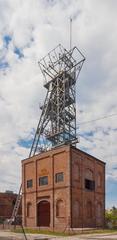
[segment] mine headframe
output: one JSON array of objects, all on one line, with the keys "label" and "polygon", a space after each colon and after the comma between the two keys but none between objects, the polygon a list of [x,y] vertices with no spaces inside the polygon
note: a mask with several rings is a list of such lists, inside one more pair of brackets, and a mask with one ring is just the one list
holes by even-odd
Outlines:
[{"label": "mine headframe", "polygon": [[69,143],[73,145],[77,142],[76,127],[76,81],[83,65],[85,58],[78,48],[74,47],[68,51],[60,45],[59,45],[50,52],[43,58],[39,61],[39,65],[42,73],[44,77],[44,87],[46,88],[47,92],[43,106],[40,107],[42,111],[41,114],[35,135],[31,149],[29,157],[44,151],[46,151],[52,148],[60,145]]}]

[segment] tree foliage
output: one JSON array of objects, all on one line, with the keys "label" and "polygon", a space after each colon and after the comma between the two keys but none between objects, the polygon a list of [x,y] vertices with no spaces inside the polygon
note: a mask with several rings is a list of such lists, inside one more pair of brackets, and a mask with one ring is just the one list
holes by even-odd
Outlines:
[{"label": "tree foliage", "polygon": [[117,228],[117,209],[114,205],[110,210],[106,210],[105,215],[106,225],[109,227],[113,228]]}]

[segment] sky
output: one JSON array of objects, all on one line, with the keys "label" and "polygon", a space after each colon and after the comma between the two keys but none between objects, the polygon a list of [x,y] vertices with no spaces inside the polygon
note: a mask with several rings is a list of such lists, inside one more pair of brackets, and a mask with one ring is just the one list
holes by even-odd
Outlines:
[{"label": "sky", "polygon": [[31,145],[40,115],[39,105],[43,102],[46,93],[43,84],[43,78],[38,65],[39,60],[60,43],[69,50],[69,19],[72,18],[72,46],[77,46],[85,56],[86,60],[78,79],[76,89],[77,99],[76,103],[77,107],[77,130],[80,142],[78,143],[77,147],[106,162],[106,207],[117,206],[117,68],[116,64],[117,48],[117,17],[116,13],[117,5],[117,1],[112,0],[26,0],[0,0],[0,191],[10,190],[18,192],[21,181],[21,160],[27,158],[29,154]]}]

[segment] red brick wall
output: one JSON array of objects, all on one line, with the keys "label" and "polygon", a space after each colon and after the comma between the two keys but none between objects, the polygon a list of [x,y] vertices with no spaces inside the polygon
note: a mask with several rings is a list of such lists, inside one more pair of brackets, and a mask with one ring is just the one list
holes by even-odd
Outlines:
[{"label": "red brick wall", "polygon": [[[69,170],[70,172],[69,155],[69,148],[67,147],[62,147],[33,157],[22,162],[22,166],[23,192],[23,197],[22,201],[23,205],[23,224],[26,226],[31,226],[36,227],[37,225],[37,205],[40,201],[44,200],[48,200],[50,203],[50,210],[51,218],[50,225],[51,229],[56,228],[60,229],[60,228],[64,229],[65,228],[67,224],[67,220],[70,215],[70,197],[69,199],[70,191],[70,177]],[[58,217],[56,214],[56,205],[58,200],[62,200],[64,204],[64,212],[63,217]],[[55,174],[59,172],[64,172],[64,181],[59,183],[55,183]],[[43,177],[41,176],[48,176],[48,185],[43,186],[39,186],[39,177]],[[30,203],[28,202],[32,203],[33,211],[33,215],[30,217],[27,216],[27,203]],[[30,180],[28,179],[33,179],[33,187],[31,188],[27,188],[27,180]]]},{"label": "red brick wall", "polygon": [[[103,226],[104,224],[104,218],[105,198],[105,187],[104,189],[105,182],[105,164],[92,156],[90,156],[81,151],[77,149],[72,148],[71,150],[72,160],[72,227],[92,227]],[[92,178],[93,181],[95,181],[95,190],[93,191],[87,190],[85,187],[85,179],[88,178]],[[88,216],[88,205],[89,201],[92,205],[91,207],[92,209],[92,216]],[[75,206],[76,200],[78,204],[79,213],[77,215],[76,212],[77,212]],[[101,178],[101,182],[99,187],[98,178],[98,174],[100,174]],[[78,179],[76,176],[76,168],[78,171]],[[91,170],[91,174],[89,174],[90,172]],[[92,173],[92,177],[90,176]],[[100,210],[100,215],[99,213]]]},{"label": "red brick wall", "polygon": [[[17,196],[17,194],[11,193],[0,193],[0,216],[1,220],[3,217],[3,219],[10,218],[12,214],[14,206]],[[19,214],[21,215],[21,207],[19,210]]]},{"label": "red brick wall", "polygon": [[[37,211],[37,207],[40,201],[45,200],[50,202],[50,230],[58,230],[62,231],[69,225],[73,227],[92,227],[100,224],[102,226],[104,219],[104,208],[105,196],[104,189],[105,181],[104,176],[105,166],[102,162],[91,156],[79,150],[74,148],[67,145],[63,146],[44,153],[43,153],[22,161],[22,172],[23,194],[22,200],[23,208],[23,225],[30,227],[37,227],[37,220],[38,216]],[[90,169],[92,172],[93,179],[96,183],[95,191],[86,191],[84,183],[87,173],[86,169]],[[60,172],[64,172],[64,181],[56,183],[55,178],[55,174]],[[48,185],[39,186],[39,177],[43,176],[48,176]],[[92,216],[87,218],[87,203],[92,202]],[[33,188],[27,188],[27,180],[33,179]],[[101,176],[101,186],[97,186],[97,182],[98,171]],[[96,211],[97,207],[102,209],[101,219],[99,215],[97,221],[97,213]],[[30,212],[32,212],[31,216],[27,216],[27,204],[30,203]],[[102,205],[98,206],[98,203]],[[58,216],[57,214],[61,214]]]}]

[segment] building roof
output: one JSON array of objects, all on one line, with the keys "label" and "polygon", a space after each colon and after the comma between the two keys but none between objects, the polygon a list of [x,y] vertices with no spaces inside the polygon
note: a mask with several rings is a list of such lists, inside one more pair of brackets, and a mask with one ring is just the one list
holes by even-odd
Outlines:
[{"label": "building roof", "polygon": [[70,148],[75,150],[81,153],[87,155],[85,156],[90,157],[96,160],[101,162],[103,164],[107,164],[105,162],[93,156],[86,152],[84,152],[84,151],[69,144],[68,145],[64,144],[65,145],[61,145],[53,148],[49,150],[35,155],[22,160],[22,162],[27,160],[32,159],[35,157],[37,158],[37,156],[46,154],[46,156],[48,152],[49,153],[58,149],[63,148]]}]

